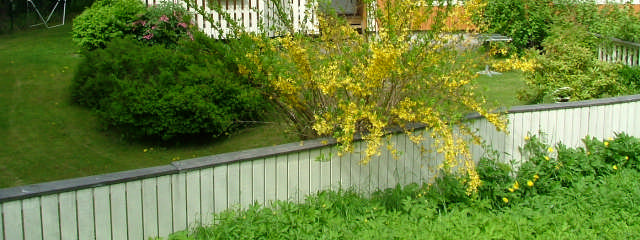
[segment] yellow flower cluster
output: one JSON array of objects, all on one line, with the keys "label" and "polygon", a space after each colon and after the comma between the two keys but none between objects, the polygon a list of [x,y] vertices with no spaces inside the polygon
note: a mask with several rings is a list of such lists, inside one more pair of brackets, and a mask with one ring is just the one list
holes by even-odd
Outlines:
[{"label": "yellow flower cluster", "polygon": [[540,66],[535,59],[531,58],[523,57],[519,57],[516,53],[506,60],[494,62],[491,67],[497,71],[503,72],[515,70],[519,70],[523,72],[534,72]]}]

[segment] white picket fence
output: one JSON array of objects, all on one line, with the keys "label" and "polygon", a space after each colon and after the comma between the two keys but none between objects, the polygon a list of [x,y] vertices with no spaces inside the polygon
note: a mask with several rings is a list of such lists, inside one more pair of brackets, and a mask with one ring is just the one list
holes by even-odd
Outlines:
[{"label": "white picket fence", "polygon": [[[212,224],[212,214],[234,207],[245,207],[255,202],[265,204],[277,200],[301,200],[307,195],[324,189],[353,188],[364,193],[410,183],[423,183],[433,180],[441,157],[435,153],[421,154],[418,148],[403,134],[395,134],[391,140],[402,154],[396,161],[389,153],[384,153],[366,166],[358,164],[359,152],[338,157],[333,146],[321,139],[186,160],[163,166],[4,189],[0,189],[0,239],[13,240],[34,239],[145,239],[149,237],[162,236],[199,224]],[[518,150],[527,135],[544,132],[550,142],[561,141],[569,146],[581,146],[580,140],[587,135],[602,138],[612,137],[616,132],[625,132],[634,136],[640,136],[640,128],[636,121],[640,118],[640,95],[569,103],[513,107],[508,114],[510,135],[498,131],[482,117],[469,117],[469,123],[496,151],[503,152],[504,159],[520,159]],[[475,146],[472,155],[477,159],[484,154],[484,149]],[[363,146],[358,143],[356,150]]]},{"label": "white picket fence", "polygon": [[610,43],[604,44],[598,50],[598,56],[599,60],[608,62],[624,64],[630,66],[640,66],[640,44],[617,39],[611,39]]},{"label": "white picket fence", "polygon": [[[141,0],[148,6],[152,6],[167,1],[184,5],[187,9],[195,14],[195,22],[199,29],[215,39],[225,38],[232,33],[231,23],[226,20],[231,20],[237,24],[243,29],[250,32],[259,32],[261,27],[268,33],[272,35],[282,34],[283,26],[278,16],[274,1],[278,1],[281,5],[289,18],[295,31],[304,31],[310,33],[317,32],[317,18],[315,12],[316,8],[312,1],[302,0],[218,0],[211,1],[205,0],[188,0],[196,5],[196,8],[203,8],[207,11],[206,17],[199,13],[193,8],[188,8],[184,0]],[[220,4],[222,14],[215,11],[209,6],[210,2],[215,2]],[[225,18],[225,14],[229,15],[230,19]],[[207,21],[211,19],[214,21]]]}]

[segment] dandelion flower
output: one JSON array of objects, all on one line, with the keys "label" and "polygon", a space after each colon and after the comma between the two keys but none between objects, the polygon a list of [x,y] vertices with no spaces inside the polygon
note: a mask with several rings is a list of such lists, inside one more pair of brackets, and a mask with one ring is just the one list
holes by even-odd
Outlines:
[{"label": "dandelion flower", "polygon": [[509,202],[508,198],[504,197],[502,199],[504,203],[508,203]]},{"label": "dandelion flower", "polygon": [[527,182],[527,186],[532,187],[533,187],[534,184],[533,181],[529,180]]},{"label": "dandelion flower", "polygon": [[545,160],[549,161],[551,159],[547,156],[543,157],[545,158]]},{"label": "dandelion flower", "polygon": [[618,167],[615,165],[612,166],[613,170],[618,170]]},{"label": "dandelion flower", "polygon": [[534,180],[538,180],[539,179],[539,175],[537,174],[536,174],[533,176]]},{"label": "dandelion flower", "polygon": [[524,140],[527,141],[531,140],[529,139],[531,138],[527,135],[528,136],[525,136]]},{"label": "dandelion flower", "polygon": [[143,149],[143,153],[144,151],[145,153],[148,152],[148,149],[144,148],[146,149]]},{"label": "dandelion flower", "polygon": [[609,142],[607,141],[604,142],[605,147],[608,147],[609,146]]},{"label": "dandelion flower", "polygon": [[627,156],[625,156],[625,160],[629,160],[629,157]]},{"label": "dandelion flower", "polygon": [[512,188],[509,188],[508,190],[509,192],[513,192],[516,190]]},{"label": "dandelion flower", "polygon": [[519,189],[519,184],[517,180],[513,185],[513,187],[515,190]]},{"label": "dandelion flower", "polygon": [[551,147],[549,147],[548,150],[548,152],[552,152],[555,150]]}]

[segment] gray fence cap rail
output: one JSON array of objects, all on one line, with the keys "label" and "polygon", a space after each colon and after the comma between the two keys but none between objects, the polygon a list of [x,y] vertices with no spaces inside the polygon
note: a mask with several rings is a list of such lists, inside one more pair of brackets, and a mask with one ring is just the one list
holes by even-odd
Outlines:
[{"label": "gray fence cap rail", "polygon": [[[20,199],[83,189],[120,183],[147,178],[167,175],[241,161],[270,157],[276,155],[320,148],[329,145],[336,144],[335,140],[327,138],[318,139],[272,146],[214,155],[179,161],[166,165],[105,174],[85,177],[40,183],[29,185],[0,189],[0,203]],[[585,107],[640,101],[640,95],[630,95],[619,97],[582,101],[548,104],[517,106],[513,107],[505,112],[512,113],[530,112]],[[478,113],[466,115],[466,119],[474,119],[483,118]],[[411,127],[420,128],[425,126],[421,124],[416,124]]]}]

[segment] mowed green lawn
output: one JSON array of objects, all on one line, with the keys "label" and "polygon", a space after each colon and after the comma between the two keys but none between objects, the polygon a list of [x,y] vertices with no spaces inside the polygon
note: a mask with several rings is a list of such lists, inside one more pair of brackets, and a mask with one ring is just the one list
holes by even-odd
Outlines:
[{"label": "mowed green lawn", "polygon": [[[37,29],[0,36],[0,188],[106,173],[167,164],[172,161],[264,146],[270,146],[296,140],[283,133],[285,128],[279,124],[267,124],[258,126],[208,144],[187,144],[171,147],[163,147],[123,141],[116,133],[100,130],[100,126],[90,111],[71,104],[69,98],[69,88],[75,69],[81,58],[70,36],[71,24],[51,29]],[[486,92],[490,101],[509,106],[519,103],[515,98],[515,86],[522,86],[519,73],[508,73],[501,76],[487,77],[481,76],[478,80],[481,85],[479,92]]]},{"label": "mowed green lawn", "polygon": [[69,88],[76,67],[81,59],[77,48],[71,40],[70,24],[59,28],[33,30],[0,36],[0,188],[36,183],[167,164],[174,160],[180,160],[219,153],[284,143],[289,141],[279,125],[267,124],[243,131],[210,144],[190,144],[177,147],[164,147],[126,142],[113,133],[101,130],[95,117],[87,110],[71,104],[69,98]]},{"label": "mowed green lawn", "polygon": [[526,103],[517,99],[517,91],[525,87],[525,84],[522,72],[516,71],[502,73],[501,75],[494,75],[490,76],[484,75],[480,75],[477,79],[478,84],[477,93],[485,96],[489,104],[498,107],[505,107],[507,108],[513,106],[522,105]]}]

